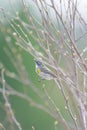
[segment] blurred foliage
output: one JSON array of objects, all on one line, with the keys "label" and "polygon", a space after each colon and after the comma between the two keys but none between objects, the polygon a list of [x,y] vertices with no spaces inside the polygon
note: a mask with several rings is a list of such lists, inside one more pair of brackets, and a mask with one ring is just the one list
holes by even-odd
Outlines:
[{"label": "blurred foliage", "polygon": [[[4,66],[0,68],[0,73],[1,71],[1,69],[4,67],[6,71],[14,72],[15,73],[19,76],[19,75],[15,67],[15,64],[17,64],[15,59],[19,58],[20,61],[22,58],[22,62],[21,66],[24,66],[26,71],[27,72],[29,76],[29,80],[32,81],[37,88],[44,93],[43,86],[45,84],[47,91],[51,92],[50,93],[50,97],[52,97],[52,98],[57,105],[66,120],[70,121],[70,118],[68,112],[66,111],[64,106],[65,106],[63,98],[55,85],[53,81],[49,83],[49,80],[48,82],[44,81],[38,82],[38,78],[39,78],[35,71],[35,66],[33,57],[15,44],[15,39],[13,38],[14,37],[9,37],[8,32],[9,31],[11,27],[8,25],[2,27],[2,25],[0,25],[2,29],[2,31],[0,31],[0,66]],[[56,130],[56,127],[58,127],[58,129],[62,130],[62,128],[60,124],[54,125],[55,120],[53,118],[43,111],[34,107],[25,100],[19,97],[15,96],[9,96],[9,100],[11,104],[13,112],[14,112],[16,118],[20,123],[23,129],[24,130],[31,130],[33,129],[32,126],[35,127],[35,130],[51,130],[55,129]],[[13,78],[5,74],[5,79],[7,84],[15,90],[19,92],[21,92],[27,95],[37,102],[44,104],[44,101],[33,91],[31,83],[29,87],[29,85],[24,85],[20,82]],[[0,122],[6,126],[6,130],[9,130],[9,126],[7,117],[4,106],[4,100],[1,93],[0,94]],[[35,44],[34,40],[30,37],[31,42],[39,49],[37,45]],[[20,17],[22,17],[22,19],[27,21],[20,11]],[[2,88],[2,84],[0,84],[0,88]],[[10,38],[11,38],[10,44],[9,41]],[[21,71],[21,75],[23,74]],[[15,130],[17,129],[15,126]],[[11,61],[15,60],[14,61],[14,62]]]},{"label": "blurred foliage", "polygon": [[[22,126],[23,130],[28,130],[32,129],[32,126],[36,127],[35,128],[35,129],[42,130],[46,129],[51,130],[53,130],[54,125],[54,121],[49,115],[44,112],[33,107],[26,101],[22,99],[15,96],[10,96],[10,98],[9,99],[12,106],[12,108],[17,119],[20,123]],[[24,51],[20,49],[21,48],[15,46],[15,44],[13,44],[13,48],[14,46],[15,48],[21,56],[23,60],[24,65],[26,68],[29,74],[29,79],[31,79],[33,83],[34,82],[38,84],[38,87],[41,87],[41,83],[38,83],[38,77],[35,72],[34,63],[33,58],[28,54]],[[6,44],[8,44],[5,40],[5,38],[4,33],[0,32],[0,66],[2,63],[4,67],[8,70],[12,72],[16,72],[16,71],[12,63],[10,58],[7,56],[5,51],[6,49],[9,50],[8,45]],[[23,86],[22,84],[15,80],[5,75],[5,79],[8,84],[12,87],[18,91],[21,91],[28,94],[37,100],[37,96],[35,96],[35,95],[29,87],[30,86]],[[9,130],[6,119],[6,116],[4,108],[4,101],[1,93],[0,95],[0,122],[4,124],[7,128],[5,129]],[[12,56],[17,57],[18,54]],[[0,88],[2,88],[2,86],[0,83]]]}]

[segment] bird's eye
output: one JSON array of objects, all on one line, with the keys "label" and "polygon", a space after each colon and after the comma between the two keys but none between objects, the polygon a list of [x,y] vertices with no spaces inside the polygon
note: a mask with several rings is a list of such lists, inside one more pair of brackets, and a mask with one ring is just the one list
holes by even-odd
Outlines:
[{"label": "bird's eye", "polygon": [[36,62],[38,65],[42,65],[42,63],[40,61],[36,61]]}]

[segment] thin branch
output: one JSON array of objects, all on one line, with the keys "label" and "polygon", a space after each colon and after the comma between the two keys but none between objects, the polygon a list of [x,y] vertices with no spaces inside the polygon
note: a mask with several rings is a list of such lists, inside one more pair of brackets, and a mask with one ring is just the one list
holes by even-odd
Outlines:
[{"label": "thin branch", "polygon": [[[8,98],[6,94],[5,78],[4,78],[4,72],[6,70],[2,69],[2,87],[4,88],[2,89],[3,91],[2,90],[3,97],[5,101],[5,107],[6,107],[6,110],[8,114],[7,115],[8,115],[8,117],[10,120],[11,125],[13,125],[12,121],[15,123],[19,130],[22,130],[22,128],[19,122],[17,120],[15,117],[10,104],[8,100]],[[13,126],[11,126],[12,130],[14,130],[14,127]],[[13,120],[11,121],[11,120]]]}]

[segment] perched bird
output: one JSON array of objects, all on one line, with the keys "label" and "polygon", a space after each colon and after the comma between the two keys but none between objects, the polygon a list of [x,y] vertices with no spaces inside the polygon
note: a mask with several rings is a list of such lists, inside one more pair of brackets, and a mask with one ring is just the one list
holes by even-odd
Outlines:
[{"label": "perched bird", "polygon": [[57,78],[57,76],[50,71],[52,70],[50,70],[45,66],[44,65],[41,61],[37,60],[35,60],[36,66],[36,73],[43,79],[49,80]]}]

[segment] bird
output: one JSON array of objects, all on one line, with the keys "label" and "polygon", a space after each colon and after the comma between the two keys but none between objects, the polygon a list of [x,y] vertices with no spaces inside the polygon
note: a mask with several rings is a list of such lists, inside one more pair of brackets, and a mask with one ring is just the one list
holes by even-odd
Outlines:
[{"label": "bird", "polygon": [[57,76],[51,72],[52,71],[48,69],[41,61],[37,60],[35,60],[36,68],[36,72],[42,79],[51,80],[57,78]]}]

